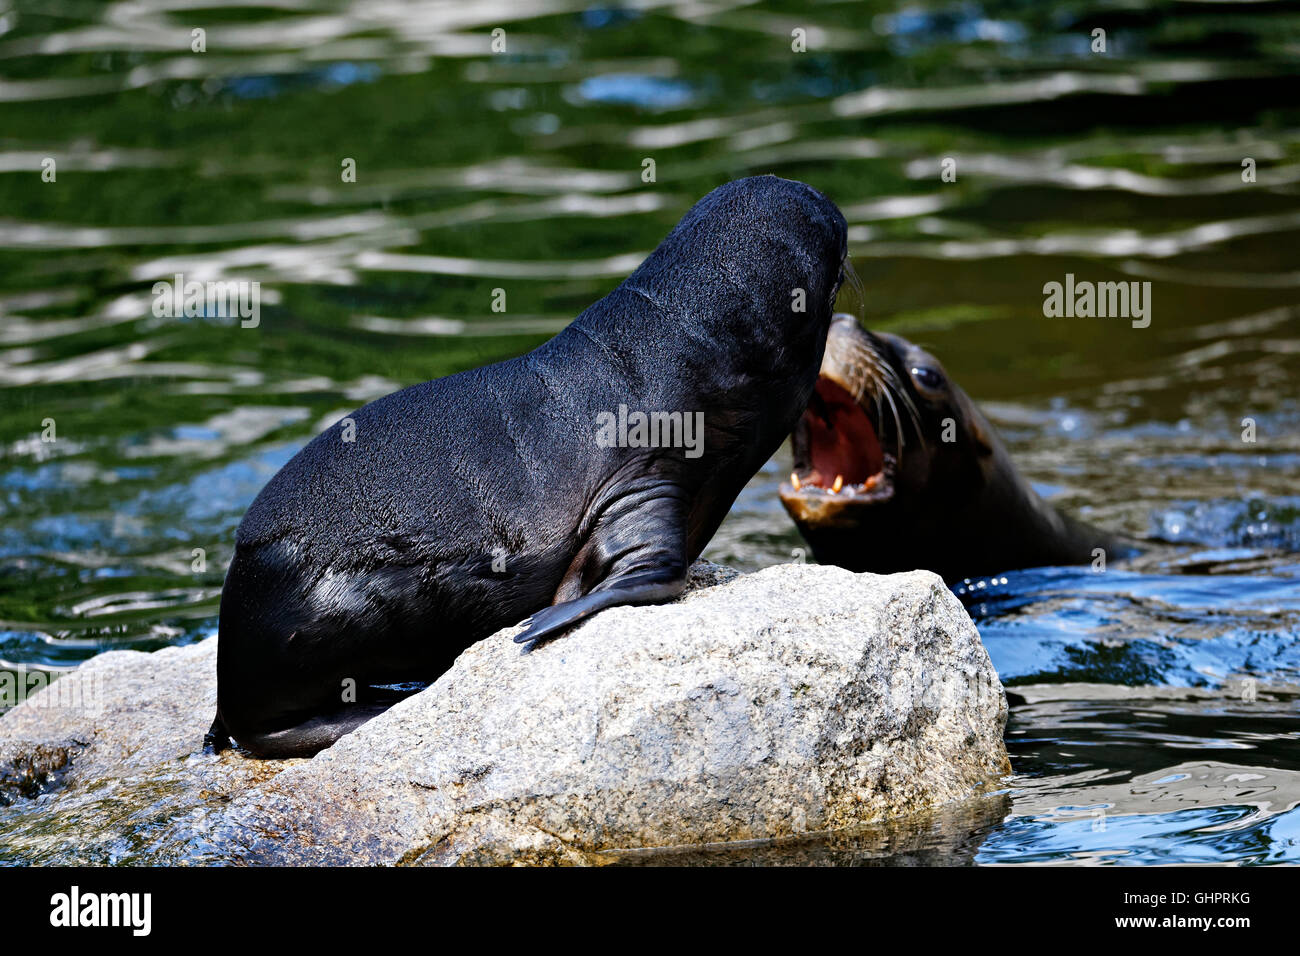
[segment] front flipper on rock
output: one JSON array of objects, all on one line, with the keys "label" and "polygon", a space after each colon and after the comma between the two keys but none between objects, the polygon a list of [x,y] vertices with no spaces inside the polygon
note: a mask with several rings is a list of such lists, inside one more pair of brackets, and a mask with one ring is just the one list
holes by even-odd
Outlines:
[{"label": "front flipper on rock", "polygon": [[525,622],[527,629],[513,639],[517,643],[530,643],[529,651],[543,640],[557,636],[593,614],[612,606],[661,603],[671,600],[681,594],[685,585],[684,573],[669,573],[666,569],[661,572],[650,571],[607,582],[602,590],[591,592],[579,598],[547,607],[534,614]]},{"label": "front flipper on rock", "polygon": [[558,590],[558,597],[577,592],[580,596],[560,601],[533,614],[525,623],[526,629],[513,639],[518,643],[527,643],[529,651],[542,642],[559,635],[596,612],[615,606],[660,603],[674,599],[684,591],[686,579],[685,532],[679,500],[673,496],[645,495],[627,497],[605,515]]}]

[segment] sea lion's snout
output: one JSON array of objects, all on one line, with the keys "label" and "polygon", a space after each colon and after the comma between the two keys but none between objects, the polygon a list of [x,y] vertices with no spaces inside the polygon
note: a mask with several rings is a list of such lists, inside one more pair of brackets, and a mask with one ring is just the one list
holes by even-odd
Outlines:
[{"label": "sea lion's snout", "polygon": [[802,526],[835,526],[853,522],[859,509],[877,506],[893,499],[899,450],[894,440],[899,433],[896,396],[889,387],[892,370],[876,343],[851,314],[836,313],[831,324],[822,364],[812,399],[791,436],[794,466],[790,481],[780,486],[780,497],[789,514]]}]

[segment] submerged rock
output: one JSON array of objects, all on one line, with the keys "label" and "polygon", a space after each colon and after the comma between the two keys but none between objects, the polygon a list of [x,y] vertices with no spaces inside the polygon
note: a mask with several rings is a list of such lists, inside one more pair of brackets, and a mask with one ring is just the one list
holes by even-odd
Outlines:
[{"label": "submerged rock", "polygon": [[102,713],[41,707],[41,694],[0,718],[0,766],[12,768],[11,805],[0,813],[9,859],[45,862],[218,862],[367,864],[600,863],[618,850],[778,838],[853,827],[970,798],[1010,770],[1001,735],[1007,711],[1003,692],[972,622],[939,578],[927,572],[880,576],[793,564],[745,575],[700,563],[684,598],[667,606],[610,608],[561,638],[525,654],[505,630],[467,649],[440,679],[309,760],[255,761],[233,752],[204,756],[200,745],[215,704],[215,641],[153,653],[102,654],[60,681],[103,681]]}]

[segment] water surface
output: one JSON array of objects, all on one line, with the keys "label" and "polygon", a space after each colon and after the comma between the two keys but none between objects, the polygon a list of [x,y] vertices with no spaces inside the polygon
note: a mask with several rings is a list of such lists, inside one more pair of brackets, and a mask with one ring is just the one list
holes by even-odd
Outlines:
[{"label": "water surface", "polygon": [[[237,521],[260,487],[311,435],[363,402],[411,384],[532,349],[618,282],[702,194],[731,177],[770,172],[816,184],[844,209],[864,298],[846,292],[839,305],[929,347],[996,423],[1026,475],[1059,506],[1152,544],[1143,557],[1107,568],[1016,571],[958,587],[1013,698],[1007,735],[1015,772],[1002,793],[969,809],[864,835],[848,850],[767,848],[764,861],[1005,863],[1300,862],[1300,255],[1300,4],[1275,2],[654,3],[626,7],[573,0],[488,3],[285,0],[199,7],[177,0],[0,2],[0,663],[62,671],[103,650],[193,642],[210,634]],[[801,544],[774,494],[789,459],[784,451],[749,484],[706,556],[747,569],[795,559]],[[218,316],[155,318],[151,287],[176,275],[261,282],[262,324],[251,329]],[[1151,325],[1135,329],[1126,318],[1045,318],[1042,287],[1065,279],[1151,282]],[[494,28],[505,29],[506,52],[489,51]],[[191,52],[193,29],[206,30],[206,53]],[[807,52],[791,51],[792,30],[805,30]],[[1106,53],[1090,50],[1095,28],[1107,33]],[[56,181],[41,181],[44,159],[56,160]]]}]

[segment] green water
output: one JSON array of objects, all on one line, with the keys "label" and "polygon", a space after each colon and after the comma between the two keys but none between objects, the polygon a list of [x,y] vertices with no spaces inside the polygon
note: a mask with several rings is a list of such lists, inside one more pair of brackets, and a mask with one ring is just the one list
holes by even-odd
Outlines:
[{"label": "green water", "polygon": [[[704,192],[733,177],[769,172],[813,183],[844,209],[864,297],[846,291],[839,305],[925,344],[997,423],[1019,464],[1044,495],[1099,524],[1160,542],[1138,561],[1106,572],[1038,569],[959,587],[1007,684],[1057,687],[1014,697],[1008,738],[1017,774],[982,820],[964,818],[856,850],[851,860],[1264,862],[1300,860],[1300,558],[1300,8],[1296,3],[640,3],[634,8],[555,0],[494,4],[286,0],[246,6],[0,0],[0,663],[61,670],[107,648],[153,649],[210,635],[237,522],[259,488],[313,433],[360,404],[402,386],[527,351],[613,287]],[[784,451],[748,487],[706,555],[748,569],[790,559],[801,543],[775,497]],[[175,276],[261,283],[260,325],[213,317],[155,318],[152,286]],[[1043,285],[1079,280],[1151,282],[1149,327],[1121,318],[1045,318]],[[193,29],[205,29],[206,53],[191,52]],[[505,30],[505,52],[490,52],[494,28]],[[1096,28],[1106,30],[1106,53],[1091,51]]]}]

